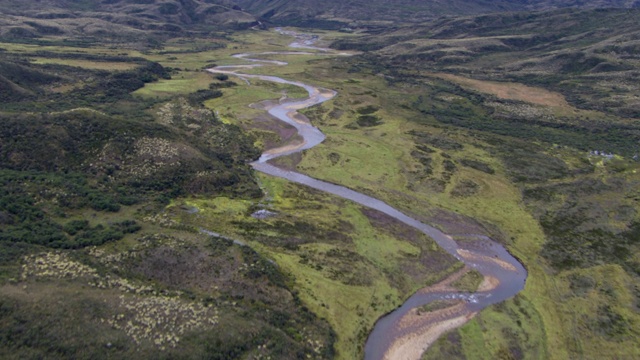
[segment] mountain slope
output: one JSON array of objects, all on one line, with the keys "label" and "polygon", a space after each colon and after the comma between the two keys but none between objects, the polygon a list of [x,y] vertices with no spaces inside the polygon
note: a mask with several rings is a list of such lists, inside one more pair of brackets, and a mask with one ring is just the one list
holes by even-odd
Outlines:
[{"label": "mountain slope", "polygon": [[638,7],[640,2],[633,0],[566,1],[552,0],[535,1],[531,0],[500,0],[496,1],[476,0],[457,0],[445,1],[433,0],[429,1],[413,0],[382,1],[378,0],[371,1],[353,0],[341,1],[331,0],[320,2],[309,0],[290,1],[286,0],[235,0],[242,8],[263,19],[280,24],[317,25],[323,21],[325,26],[339,26],[339,23],[346,24],[352,21],[419,21],[440,16],[451,15],[457,16],[510,11],[543,10],[568,7],[593,8],[625,8]]},{"label": "mountain slope", "polygon": [[[562,93],[573,105],[584,109],[595,110],[625,118],[638,118],[640,114],[640,101],[637,96],[638,89],[636,83],[640,28],[637,21],[640,12],[635,9],[627,10],[605,9],[585,10],[564,9],[547,12],[538,12],[486,15],[471,17],[447,18],[421,25],[398,27],[388,31],[357,38],[347,38],[333,44],[337,48],[367,51],[378,56],[387,69],[411,72],[417,71],[442,72],[471,77],[477,80],[514,81],[547,88]],[[629,149],[630,155],[634,155],[635,149]]]},{"label": "mountain slope", "polygon": [[143,1],[121,0],[86,1],[50,0],[39,2],[22,2],[16,5],[14,1],[0,0],[0,23],[2,27],[0,35],[7,37],[36,37],[46,35],[92,35],[101,36],[115,34],[129,36],[138,34],[142,31],[178,32],[186,28],[211,29],[239,29],[256,25],[256,19],[251,15],[240,10],[238,6],[225,1],[183,0],[173,0],[165,1],[155,0]]}]

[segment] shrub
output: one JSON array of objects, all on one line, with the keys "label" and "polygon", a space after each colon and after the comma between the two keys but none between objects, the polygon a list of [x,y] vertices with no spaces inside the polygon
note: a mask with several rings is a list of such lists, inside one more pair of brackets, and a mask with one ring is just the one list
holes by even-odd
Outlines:
[{"label": "shrub", "polygon": [[480,161],[467,159],[463,159],[459,162],[464,166],[469,167],[486,173],[489,174],[494,174],[495,172],[496,171],[487,164]]},{"label": "shrub", "polygon": [[87,229],[89,226],[89,222],[86,220],[74,220],[69,222],[63,226],[63,230],[70,235],[76,235],[79,231]]},{"label": "shrub", "polygon": [[360,115],[356,121],[359,126],[364,127],[371,127],[379,125],[383,123],[380,119],[379,117],[371,115]]}]

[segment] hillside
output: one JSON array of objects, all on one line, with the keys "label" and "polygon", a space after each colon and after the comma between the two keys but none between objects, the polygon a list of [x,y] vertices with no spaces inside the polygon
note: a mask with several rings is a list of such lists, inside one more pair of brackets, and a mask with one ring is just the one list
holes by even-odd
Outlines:
[{"label": "hillside", "polygon": [[17,2],[2,0],[0,4],[0,22],[1,28],[0,37],[11,38],[34,38],[44,36],[79,36],[83,37],[96,36],[103,38],[108,37],[126,37],[143,38],[145,34],[150,32],[168,35],[174,35],[181,32],[197,30],[204,31],[247,28],[256,24],[256,19],[251,15],[240,10],[238,6],[226,1],[207,1],[197,0],[179,1],[175,0],[167,1],[154,0],[150,1],[115,1],[109,0],[93,1],[54,0]]},{"label": "hillside", "polygon": [[319,2],[307,0],[290,1],[284,0],[267,1],[261,0],[235,0],[242,8],[258,17],[262,20],[282,25],[334,28],[368,26],[393,23],[420,22],[442,16],[459,16],[514,11],[528,11],[545,10],[569,7],[582,8],[630,8],[640,6],[640,2],[627,0],[577,1],[566,1],[550,0],[534,1],[512,0],[488,1],[463,0],[441,1],[406,0],[388,1],[369,1],[365,2],[356,0],[340,1],[331,0]]},{"label": "hillside", "polygon": [[[551,12],[539,12],[522,14],[488,15],[440,20],[424,26],[401,27],[379,34],[335,42],[333,46],[342,49],[371,50],[368,56],[375,56],[390,77],[439,77],[478,90],[478,86],[487,88],[491,85],[482,81],[514,82],[543,87],[562,94],[569,103],[585,111],[576,119],[569,119],[557,112],[543,117],[533,115],[524,122],[553,127],[561,131],[564,126],[570,132],[580,131],[593,134],[584,138],[585,143],[572,145],[586,150],[591,147],[631,156],[637,153],[638,130],[635,124],[628,120],[640,117],[640,100],[637,96],[639,89],[635,80],[639,70],[637,66],[640,28],[637,22],[640,12],[636,10],[562,10]],[[618,128],[614,133],[608,130],[614,122]],[[572,136],[563,136],[563,141],[571,141]],[[502,101],[523,99],[502,97]],[[494,115],[504,112],[497,108]],[[601,116],[587,111],[598,111]]]}]

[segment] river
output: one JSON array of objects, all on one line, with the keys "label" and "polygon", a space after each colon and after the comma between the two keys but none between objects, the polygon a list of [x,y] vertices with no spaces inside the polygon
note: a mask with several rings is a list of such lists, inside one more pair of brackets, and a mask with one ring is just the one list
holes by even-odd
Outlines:
[{"label": "river", "polygon": [[[462,325],[485,307],[511,298],[524,288],[527,274],[523,266],[498,243],[485,236],[468,234],[465,241],[456,242],[452,237],[433,227],[416,220],[380,200],[342,186],[322,181],[294,171],[285,170],[270,163],[272,159],[309,149],[319,144],[325,139],[325,135],[297,110],[313,106],[329,100],[337,95],[336,91],[268,75],[245,74],[240,71],[268,65],[285,66],[286,62],[273,60],[259,59],[260,55],[284,54],[289,55],[317,53],[328,56],[343,56],[348,54],[334,52],[330,49],[314,47],[315,36],[277,29],[281,34],[293,36],[297,39],[289,47],[308,51],[293,51],[235,54],[235,58],[242,59],[252,64],[221,66],[208,70],[214,73],[221,73],[239,77],[249,84],[251,79],[256,79],[301,87],[307,91],[308,97],[303,99],[287,100],[268,108],[269,114],[295,128],[302,139],[301,143],[268,150],[256,161],[251,164],[255,170],[338,196],[379,211],[421,231],[435,240],[443,249],[467,265],[460,275],[469,269],[476,269],[486,278],[478,292],[468,293],[459,291],[445,283],[422,289],[407,299],[402,306],[378,320],[365,345],[365,360],[392,359],[419,359],[424,350],[444,332]],[[451,306],[424,315],[415,309],[438,300],[445,301]]]}]

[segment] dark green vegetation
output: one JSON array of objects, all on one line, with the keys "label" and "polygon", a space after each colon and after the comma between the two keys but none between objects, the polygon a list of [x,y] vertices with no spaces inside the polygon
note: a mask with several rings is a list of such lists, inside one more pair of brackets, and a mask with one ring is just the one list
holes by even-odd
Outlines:
[{"label": "dark green vegetation", "polygon": [[[584,268],[596,263],[610,263],[619,264],[627,271],[636,275],[640,274],[640,263],[633,255],[638,252],[640,243],[640,225],[637,221],[637,211],[633,205],[637,198],[635,184],[624,177],[614,175],[605,181],[591,178],[552,185],[531,187],[525,191],[525,199],[539,215],[540,221],[548,240],[543,249],[542,254],[555,268],[562,269]],[[607,194],[615,192],[624,194],[625,201]],[[607,206],[600,203],[600,198],[609,198],[613,201]],[[558,201],[559,195],[558,191],[562,191],[564,201]],[[621,227],[616,224],[627,225]]]},{"label": "dark green vegetation", "polygon": [[[591,11],[568,10],[552,13],[522,13],[441,20],[422,27],[401,28],[383,34],[336,42],[338,48],[375,49],[377,67],[395,70],[385,72],[391,80],[409,78],[421,82],[437,76],[452,82],[437,84],[429,99],[424,95],[409,105],[443,123],[498,134],[545,141],[585,150],[598,150],[633,157],[638,151],[639,127],[627,119],[639,117],[636,55],[639,13],[635,10],[603,10]],[[542,87],[563,94],[569,104],[585,111],[571,113],[561,99],[549,94],[543,98],[522,88],[520,96],[508,96],[500,85],[478,82],[474,80],[508,81]],[[437,96],[446,93],[461,96],[452,102]],[[454,74],[476,79],[470,80],[453,77],[437,72]],[[551,105],[551,110],[535,105]]]},{"label": "dark green vegetation", "polygon": [[[30,39],[20,38],[6,44],[15,50],[0,52],[0,293],[0,358],[211,358],[333,358],[335,335],[332,329],[305,306],[296,293],[292,278],[250,247],[233,244],[230,240],[199,235],[197,228],[176,222],[164,214],[164,208],[178,197],[197,196],[254,199],[263,195],[248,164],[260,155],[253,138],[236,125],[223,122],[203,102],[222,96],[221,90],[236,85],[227,79],[204,74],[205,89],[195,88],[165,96],[143,98],[132,93],[150,83],[169,82],[173,75],[181,80],[189,72],[169,68],[144,58],[115,52],[93,39],[80,51],[75,50],[73,40],[45,49],[20,43],[55,45],[54,38]],[[203,47],[198,51],[189,45],[166,54],[159,50],[155,56],[189,56],[225,46]]]},{"label": "dark green vegetation", "polygon": [[[188,101],[202,93],[157,104],[138,101],[140,118],[105,114],[92,109],[71,110],[57,113],[3,114],[0,208],[0,236],[2,277],[0,354],[4,358],[100,358],[115,357],[224,359],[251,356],[279,358],[332,358],[334,332],[303,305],[292,290],[292,283],[277,267],[249,247],[234,245],[228,240],[193,234],[195,229],[164,222],[153,214],[179,195],[254,197],[261,194],[246,163],[259,155],[252,142],[237,126],[220,123],[211,111]],[[158,234],[158,225],[177,229]],[[64,286],[62,290],[51,290],[52,283]],[[121,103],[111,102],[113,113]],[[60,252],[52,249],[85,249]],[[96,109],[107,105],[96,101]],[[161,107],[151,112],[146,106]],[[69,93],[70,107],[75,98]]]},{"label": "dark green vegetation", "polygon": [[[361,358],[365,341],[373,324],[379,317],[397,306],[418,288],[438,281],[460,267],[454,258],[447,254],[421,233],[378,212],[361,208],[347,201],[277,179],[261,176],[261,184],[269,195],[259,204],[222,198],[185,200],[182,206],[198,208],[196,213],[178,212],[178,205],[172,208],[183,225],[198,227],[215,225],[216,230],[257,247],[275,261],[283,272],[289,274],[295,285],[296,293],[310,310],[327,321],[336,333],[335,358]],[[260,210],[265,216],[250,216]]]},{"label": "dark green vegetation", "polygon": [[[118,231],[85,233],[69,239],[52,219],[80,209],[88,208],[98,211],[117,212],[121,207],[154,200],[162,202],[179,195],[194,194],[231,194],[239,196],[258,196],[260,192],[246,163],[258,156],[259,150],[253,147],[252,140],[234,126],[221,123],[211,111],[203,108],[200,102],[222,94],[215,91],[199,91],[185,98],[163,103],[132,98],[131,92],[160,77],[166,78],[171,75],[161,65],[141,59],[98,59],[109,61],[119,60],[133,61],[139,66],[127,71],[98,71],[61,65],[34,65],[18,58],[9,57],[0,63],[5,84],[11,91],[3,92],[4,112],[0,114],[0,162],[3,186],[3,223],[10,226],[2,231],[2,241],[35,243],[57,247],[75,247],[98,244],[123,237]],[[60,92],[50,91],[54,88],[65,88]],[[160,105],[160,111],[150,111]]]},{"label": "dark green vegetation", "polygon": [[477,290],[483,279],[483,275],[476,270],[471,270],[462,276],[461,278],[451,284],[454,286],[454,287],[462,291],[473,292]]},{"label": "dark green vegetation", "polygon": [[[131,58],[124,56],[97,55],[82,53],[74,53],[68,54],[43,51],[36,51],[28,57],[9,54],[0,54],[0,85],[3,90],[0,100],[5,104],[4,111],[56,111],[72,109],[90,104],[101,110],[114,112],[120,109],[120,113],[133,109],[113,108],[112,103],[122,100],[131,100],[130,93],[159,78],[171,78],[170,72],[158,64],[141,58]],[[54,64],[34,65],[28,61],[42,59],[75,60],[101,62],[114,62],[132,65],[132,70],[114,72],[82,69],[77,67]]]},{"label": "dark green vegetation", "polygon": [[[1,215],[3,228],[0,232],[0,241],[3,247],[19,247],[25,244],[46,246],[53,248],[78,248],[94,245],[101,245],[107,242],[121,239],[125,234],[140,231],[140,227],[133,219],[110,224],[106,227],[101,224],[91,227],[88,220],[72,220],[63,225],[52,220],[51,215],[64,216],[64,210],[90,208],[97,211],[119,212],[121,205],[110,194],[106,194],[89,187],[85,178],[77,174],[69,174],[41,173],[25,171],[22,172],[3,170],[1,182],[3,186],[0,199]],[[35,198],[40,202],[56,202],[58,206],[44,206],[36,204]],[[120,202],[128,202],[121,197]]]}]

